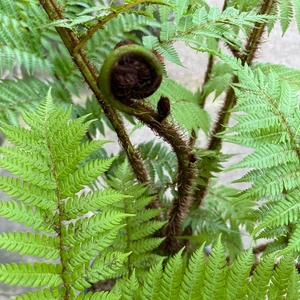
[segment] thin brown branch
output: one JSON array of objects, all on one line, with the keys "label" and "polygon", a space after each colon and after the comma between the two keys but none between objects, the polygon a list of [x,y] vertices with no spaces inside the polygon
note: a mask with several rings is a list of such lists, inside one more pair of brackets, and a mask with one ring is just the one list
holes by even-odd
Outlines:
[{"label": "thin brown branch", "polygon": [[[97,85],[97,76],[93,67],[87,59],[83,50],[81,50],[74,52],[75,47],[78,45],[79,41],[77,37],[72,30],[67,28],[57,27],[56,29],[62,40],[88,85],[93,92],[103,110],[103,111],[111,123],[118,137],[119,141],[127,156],[133,170],[137,178],[140,182],[147,183],[149,182],[149,178],[141,158],[137,150],[132,145],[125,128],[121,120],[113,107],[112,107],[103,99],[101,94]],[[40,0],[41,4],[51,20],[57,20],[64,19],[61,10],[53,0]]]},{"label": "thin brown branch", "polygon": [[[228,124],[231,114],[230,109],[234,107],[236,103],[236,97],[234,92],[231,87],[226,94],[224,103],[222,107],[219,112],[218,117],[216,121],[210,136],[211,136],[207,148],[209,150],[220,150],[222,146],[222,139],[216,136],[218,134],[223,132]],[[258,48],[261,43],[262,37],[267,23],[260,23],[256,22],[253,27],[245,47],[247,54],[243,56],[241,60],[243,65],[247,64],[250,66],[254,59]],[[269,15],[277,1],[275,0],[265,0],[262,4],[260,9],[259,14]],[[202,187],[203,191],[199,190],[196,200],[197,205],[201,206],[204,198],[206,194],[206,190],[208,185]],[[232,80],[232,83],[238,83],[238,79],[235,75]]]}]

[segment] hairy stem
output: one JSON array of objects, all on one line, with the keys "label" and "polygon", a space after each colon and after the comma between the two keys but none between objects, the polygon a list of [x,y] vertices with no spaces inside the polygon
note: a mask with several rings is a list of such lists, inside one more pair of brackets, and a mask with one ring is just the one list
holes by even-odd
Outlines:
[{"label": "hairy stem", "polygon": [[[97,85],[97,76],[93,68],[87,59],[83,50],[74,51],[79,42],[77,37],[72,30],[67,28],[57,27],[56,29],[78,68],[82,74],[86,82],[94,94],[105,114],[111,123],[118,137],[119,141],[127,156],[133,170],[138,180],[143,183],[149,183],[149,178],[141,158],[137,150],[133,147],[123,124],[116,112],[116,110],[104,101]],[[52,0],[40,0],[41,4],[51,20],[59,20],[64,18],[57,4]]]},{"label": "hairy stem", "polygon": [[[226,94],[224,103],[218,114],[218,118],[211,133],[211,137],[207,147],[208,150],[220,150],[222,146],[222,139],[217,137],[216,138],[216,134],[223,132],[228,124],[231,114],[230,109],[234,107],[236,103],[236,99],[235,94],[231,87]],[[246,64],[251,65],[254,59],[258,48],[261,43],[263,33],[266,27],[266,23],[260,23],[256,22],[253,27],[245,47],[246,55],[239,54],[243,65]],[[262,4],[260,9],[259,14],[264,14],[269,15],[277,1],[275,0],[265,0]],[[196,202],[197,206],[201,206],[201,205],[206,194],[207,186],[209,179],[206,179],[206,185],[202,187],[203,191],[199,190],[198,195]],[[232,84],[238,83],[238,79],[235,75],[232,80]]]},{"label": "hairy stem", "polygon": [[[99,78],[99,83],[100,89],[113,106],[122,111],[137,118],[145,124],[149,126],[152,130],[164,140],[170,144],[177,157],[178,163],[178,196],[173,202],[169,212],[168,222],[165,228],[166,239],[164,243],[164,248],[168,254],[175,254],[181,247],[177,237],[181,235],[181,225],[190,205],[190,194],[196,172],[194,164],[194,160],[191,154],[191,148],[188,142],[183,137],[177,127],[165,120],[161,122],[159,113],[152,108],[148,106],[141,100],[133,100],[128,98],[121,100],[117,100],[112,88],[115,89],[116,83],[114,80],[114,71],[121,60],[124,61],[124,57],[137,57],[137,61],[132,65],[134,66],[138,64],[141,58],[151,66],[150,70],[155,70],[157,76],[162,77],[162,68],[161,63],[157,57],[149,50],[139,45],[126,45],[114,50],[106,59],[102,67]],[[131,77],[128,77],[121,81],[127,83]],[[119,98],[119,90],[117,90],[117,95]]]}]

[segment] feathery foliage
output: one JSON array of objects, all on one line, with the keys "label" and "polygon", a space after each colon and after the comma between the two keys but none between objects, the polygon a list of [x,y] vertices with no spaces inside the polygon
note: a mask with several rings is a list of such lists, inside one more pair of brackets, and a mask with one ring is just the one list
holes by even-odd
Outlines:
[{"label": "feathery foliage", "polygon": [[[114,1],[74,0],[1,0],[0,8],[0,129],[11,144],[0,147],[0,167],[9,171],[11,176],[0,176],[0,190],[12,199],[0,201],[0,216],[28,227],[22,231],[0,232],[0,248],[37,258],[33,261],[0,264],[0,280],[7,284],[44,289],[17,296],[16,299],[288,299],[300,299],[299,256],[300,250],[299,195],[299,88],[299,70],[283,65],[255,62],[265,31],[272,32],[277,21],[283,36],[291,27],[293,21],[300,32],[300,5],[298,0],[226,1],[222,9],[209,5],[203,0],[118,0]],[[177,51],[177,45],[208,54],[208,63],[204,78],[199,78],[194,92],[167,76],[169,64],[174,63],[179,70],[186,63]],[[124,78],[122,89],[145,90],[138,99],[129,99],[128,94],[118,100],[126,109],[126,114],[103,92],[99,68],[110,74],[109,80]],[[150,54],[152,62],[137,54],[128,53],[114,66],[120,73],[110,73],[104,62],[121,42],[139,44],[138,48]],[[241,161],[233,165],[230,160],[234,153],[222,153],[222,141],[253,149]],[[115,132],[122,148],[115,157],[103,147],[109,141],[96,139],[99,133],[106,137],[110,130]],[[243,188],[221,184],[217,178],[222,171],[227,176],[236,171],[236,183],[242,184]],[[146,124],[158,137],[151,140],[146,137],[133,145],[130,129],[144,138],[143,128]],[[211,119],[208,113],[212,106],[208,104],[210,94],[221,103],[220,111]],[[148,84],[159,68],[156,91],[148,91]],[[244,235],[254,243],[263,238],[268,240],[266,244],[246,245]],[[246,169],[245,175],[239,175],[238,169]],[[230,117],[234,119],[233,125],[228,126]],[[151,67],[154,60],[160,68]]]},{"label": "feathery foliage", "polygon": [[[123,219],[133,215],[114,210],[100,212],[98,208],[104,208],[126,196],[109,189],[77,195],[91,181],[107,170],[115,158],[104,160],[98,159],[81,164],[87,156],[105,143],[101,141],[81,142],[90,122],[85,122],[85,118],[69,121],[71,110],[66,111],[55,108],[52,98],[49,92],[44,102],[34,113],[27,112],[23,117],[30,129],[10,125],[2,123],[2,131],[16,147],[2,147],[0,165],[19,177],[1,177],[1,189],[16,200],[0,201],[0,212],[1,216],[48,234],[36,234],[20,232],[2,232],[0,240],[1,248],[20,253],[40,257],[49,260],[59,259],[59,263],[43,262],[12,264],[1,264],[1,281],[12,285],[60,287],[55,293],[61,297],[74,296],[75,290],[82,290],[104,276],[110,276],[120,269],[128,254],[115,251],[110,251],[95,260],[93,265],[89,266],[92,260],[111,244],[117,235]],[[44,289],[44,295],[52,295],[53,291]],[[86,217],[87,212],[94,214],[90,217]],[[107,272],[100,272],[101,268]]]}]

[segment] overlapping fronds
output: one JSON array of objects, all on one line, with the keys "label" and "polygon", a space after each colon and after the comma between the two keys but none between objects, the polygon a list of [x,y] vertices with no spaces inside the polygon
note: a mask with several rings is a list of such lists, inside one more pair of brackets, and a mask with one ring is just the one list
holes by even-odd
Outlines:
[{"label": "overlapping fronds", "polygon": [[126,38],[137,39],[130,33],[133,31],[139,31],[145,33],[143,34],[149,33],[149,26],[154,28],[159,27],[159,23],[152,19],[145,16],[133,14],[121,14],[117,17],[112,19],[105,24],[105,30],[97,31],[89,41],[86,48],[88,49],[90,54],[88,55],[89,59],[98,66],[102,64],[107,55],[112,51],[117,43]]},{"label": "overlapping fronds", "polygon": [[[181,65],[180,60],[176,51],[172,44],[175,41],[182,41],[199,50],[208,49],[216,50],[217,46],[213,39],[220,39],[238,49],[243,50],[243,40],[248,34],[248,28],[256,22],[267,22],[268,16],[259,15],[254,12],[241,12],[230,6],[222,12],[218,7],[214,7],[208,8],[204,6],[199,8],[197,4],[192,5],[186,1],[170,1],[174,6],[175,18],[175,22],[166,21],[162,24],[159,38],[154,36],[148,36],[143,39],[144,45],[149,48],[154,49],[166,59],[175,63]],[[189,6],[189,13],[185,15],[179,14],[178,11],[186,10]],[[239,34],[241,30],[242,35]]]},{"label": "overlapping fronds", "polygon": [[254,152],[246,157],[240,162],[228,169],[245,168],[252,168],[249,172],[236,182],[248,182],[252,185],[240,194],[237,200],[249,204],[249,199],[258,201],[264,200],[273,202],[263,210],[260,218],[261,222],[252,234],[254,235],[263,228],[264,232],[286,225],[291,225],[297,223],[299,218],[299,207],[297,201],[299,194],[300,178],[299,174],[300,164],[299,158],[300,154],[299,143],[300,114],[298,106],[297,90],[285,80],[281,80],[272,70],[267,76],[259,69],[253,71],[246,66],[242,67],[238,60],[224,59],[236,70],[239,77],[239,82],[234,89],[237,96],[237,105],[232,111],[238,113],[233,116],[237,120],[237,124],[227,129],[225,140],[245,146],[255,148]]},{"label": "overlapping fronds", "polygon": [[[17,200],[0,201],[0,215],[13,221],[24,224],[43,233],[3,232],[0,236],[0,244],[1,248],[25,254],[53,260],[60,259],[60,263],[51,263],[41,262],[0,265],[0,280],[12,285],[16,284],[35,287],[40,286],[54,287],[62,285],[59,289],[45,290],[34,295],[30,294],[31,299],[44,299],[51,296],[55,299],[61,299],[62,295],[74,297],[75,290],[82,291],[93,283],[108,276],[116,276],[116,272],[122,267],[129,254],[115,251],[111,251],[105,255],[100,253],[113,244],[118,232],[123,225],[123,220],[134,214],[121,212],[112,208],[113,203],[127,197],[114,190],[109,189],[99,190],[94,193],[90,192],[85,195],[82,191],[84,187],[108,169],[115,157],[106,160],[98,159],[84,161],[87,157],[106,142],[100,141],[81,142],[91,121],[86,122],[84,116],[70,122],[71,110],[56,109],[49,91],[44,103],[37,108],[35,112],[28,112],[22,117],[30,128],[26,129],[2,123],[2,130],[9,141],[13,143],[15,147],[0,147],[0,165],[18,177],[1,177],[0,189]],[[98,211],[110,205],[110,210],[103,212]],[[24,294],[17,299],[28,299]],[[86,217],[86,213],[92,213],[91,217]],[[94,264],[90,263],[96,257]]]},{"label": "overlapping fronds", "polygon": [[112,244],[112,249],[124,252],[132,252],[125,266],[118,272],[118,276],[130,274],[135,268],[138,278],[152,265],[159,261],[161,257],[153,252],[162,242],[164,238],[153,237],[152,235],[166,223],[155,218],[160,214],[161,209],[146,208],[155,197],[148,194],[147,187],[134,181],[134,175],[129,170],[128,163],[126,162],[114,169],[114,173],[108,176],[107,182],[109,186],[123,195],[131,196],[104,208],[101,207],[104,211],[113,208],[127,214],[134,214],[134,217],[127,217],[124,221],[124,226],[120,229],[117,240]]},{"label": "overlapping fronds", "polygon": [[244,224],[248,230],[253,229],[254,223],[249,220],[241,220],[240,216],[251,211],[249,207],[250,204],[246,205],[237,205],[233,206],[232,204],[239,191],[235,188],[223,186],[215,186],[216,181],[212,181],[209,188],[205,201],[201,210],[192,209],[189,213],[188,216],[184,222],[184,229],[189,225],[196,236],[191,237],[185,236],[184,238],[189,239],[196,244],[202,243],[206,241],[208,243],[215,243],[219,234],[222,234],[222,241],[225,248],[231,259],[235,257],[242,251],[243,247],[242,239],[240,235],[239,226]]},{"label": "overlapping fronds", "polygon": [[186,267],[181,251],[168,261],[164,267],[161,262],[153,266],[150,270],[143,286],[137,289],[136,285],[137,281],[134,273],[128,282],[135,282],[134,297],[126,297],[126,299],[143,299],[161,300],[178,299],[182,300],[193,299],[222,299],[226,300],[239,299],[276,299],[276,296],[285,295],[286,299],[299,299],[300,278],[293,259],[291,256],[283,256],[276,265],[275,255],[270,255],[263,258],[256,267],[251,279],[252,268],[254,257],[250,248],[247,252],[242,252],[230,267],[226,265],[225,251],[219,238],[212,251],[212,255],[206,258],[203,250],[204,244],[193,254]]},{"label": "overlapping fronds", "polygon": [[176,188],[177,172],[177,162],[175,154],[166,146],[153,140],[152,141],[146,142],[139,145],[141,155],[144,160],[150,176],[153,183],[153,187],[159,195],[160,201],[167,202],[168,198],[168,192],[172,193],[172,194],[176,193],[175,188]]}]

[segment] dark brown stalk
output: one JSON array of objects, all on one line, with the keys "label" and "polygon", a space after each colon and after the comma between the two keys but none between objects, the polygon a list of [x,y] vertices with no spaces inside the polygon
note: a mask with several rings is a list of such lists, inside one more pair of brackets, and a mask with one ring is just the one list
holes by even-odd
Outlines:
[{"label": "dark brown stalk", "polygon": [[[86,82],[93,92],[108,119],[111,123],[118,137],[119,141],[127,156],[131,166],[138,180],[143,183],[149,183],[149,178],[141,158],[137,150],[133,147],[123,124],[116,112],[116,110],[103,100],[102,96],[97,85],[97,76],[94,70],[82,49],[74,53],[74,48],[78,45],[79,41],[77,37],[71,29],[59,27],[56,27],[56,29],[78,68],[82,74]],[[56,3],[52,0],[40,0],[41,4],[51,20],[59,20],[64,18],[60,9]]]},{"label": "dark brown stalk", "polygon": [[[234,107],[236,103],[236,99],[235,94],[231,87],[226,94],[224,103],[218,114],[218,118],[213,129],[211,133],[211,137],[207,147],[208,150],[220,150],[222,146],[222,139],[215,136],[224,131],[229,121],[230,117],[230,109]],[[245,49],[246,55],[241,55],[241,60],[243,65],[247,63],[250,66],[254,60],[256,52],[262,41],[262,37],[267,23],[255,23],[246,44]],[[265,0],[261,5],[260,9],[259,14],[269,15],[277,1],[275,0]],[[202,187],[203,191],[201,189],[198,194],[196,201],[197,206],[201,206],[204,198],[206,194],[207,185]],[[233,84],[238,82],[238,79],[235,75],[232,80]],[[209,181],[207,178],[207,183]]]},{"label": "dark brown stalk", "polygon": [[[171,123],[166,119],[170,111],[170,100],[162,95],[155,110],[139,97],[147,93],[148,97],[157,89],[162,78],[163,69],[160,61],[157,56],[143,46],[131,44],[127,44],[116,49],[108,55],[102,66],[99,77],[99,83],[100,89],[105,96],[112,105],[121,111],[135,117],[145,124],[153,131],[165,141],[170,144],[177,157],[178,165],[178,196],[173,200],[172,205],[169,211],[168,221],[165,227],[165,234],[166,238],[162,247],[168,254],[174,254],[182,247],[178,238],[181,234],[181,228],[182,222],[187,213],[191,199],[190,194],[196,173],[195,163],[195,159],[191,152],[191,148],[188,142],[180,132],[179,127]],[[127,72],[119,72],[119,68],[123,69],[126,68]],[[145,86],[147,91],[144,90]]]}]

